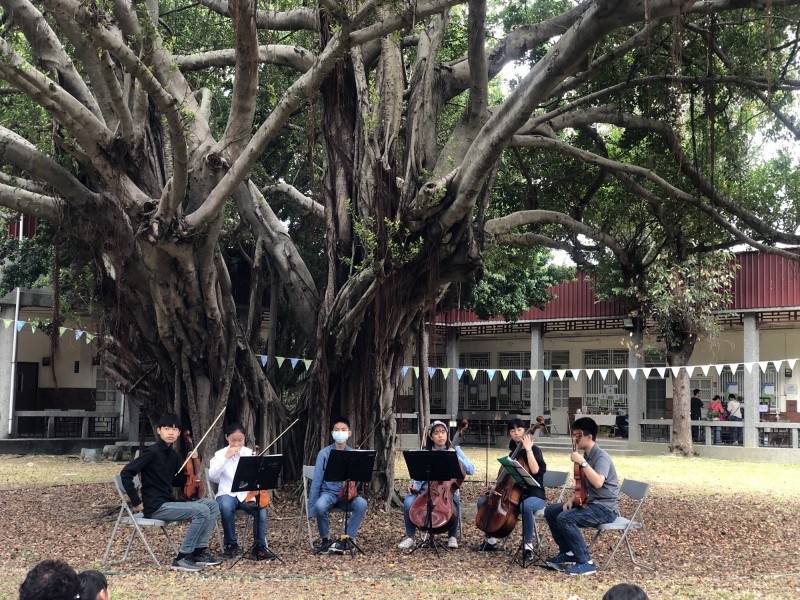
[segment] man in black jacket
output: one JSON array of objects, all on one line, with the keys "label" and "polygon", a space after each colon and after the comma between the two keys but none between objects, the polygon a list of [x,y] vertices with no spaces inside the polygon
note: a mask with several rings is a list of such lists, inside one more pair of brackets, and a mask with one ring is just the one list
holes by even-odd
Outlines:
[{"label": "man in black jacket", "polygon": [[[690,417],[692,421],[700,420],[703,406],[702,400],[700,396],[701,392],[700,389],[694,389],[691,400],[690,411]],[[692,426],[692,432],[693,442],[700,442],[700,426]]]},{"label": "man in black jacket", "polygon": [[[208,554],[208,542],[219,513],[218,503],[213,499],[207,498],[189,502],[176,502],[170,493],[179,467],[179,456],[172,446],[181,433],[180,422],[175,414],[163,416],[157,423],[158,442],[144,450],[139,457],[130,462],[121,472],[121,481],[135,512],[143,511],[145,517],[167,521],[179,521],[192,519],[178,554],[171,565],[172,569],[193,572],[200,571],[204,566],[221,564],[221,560]],[[140,498],[133,480],[138,473],[142,481]]]}]

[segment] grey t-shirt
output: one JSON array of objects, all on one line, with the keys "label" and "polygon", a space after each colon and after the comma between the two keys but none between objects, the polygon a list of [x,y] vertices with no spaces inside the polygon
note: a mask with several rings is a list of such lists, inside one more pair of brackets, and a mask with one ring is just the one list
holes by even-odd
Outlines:
[{"label": "grey t-shirt", "polygon": [[599,504],[618,513],[619,511],[619,483],[616,471],[613,463],[608,453],[595,444],[590,453],[584,457],[594,471],[606,478],[601,488],[597,489],[587,482],[588,494],[588,502]]}]

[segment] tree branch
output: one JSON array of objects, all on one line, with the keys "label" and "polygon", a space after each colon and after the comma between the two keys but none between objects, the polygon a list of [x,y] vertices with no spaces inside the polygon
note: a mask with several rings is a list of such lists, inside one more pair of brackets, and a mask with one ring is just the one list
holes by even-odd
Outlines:
[{"label": "tree branch", "polygon": [[325,207],[308,196],[305,195],[292,185],[287,183],[280,183],[269,185],[262,188],[261,192],[266,195],[272,195],[280,193],[286,194],[290,198],[299,206],[310,213],[314,217],[320,219],[324,219],[325,211]]},{"label": "tree branch", "polygon": [[[303,73],[309,70],[314,63],[315,58],[312,52],[300,46],[270,44],[258,46],[258,61],[263,64],[271,64],[293,68],[297,71]],[[234,49],[223,49],[188,55],[181,55],[175,56],[175,60],[182,71],[194,71],[214,67],[234,66],[236,58]]]},{"label": "tree branch", "polygon": [[[299,8],[287,12],[271,11],[256,11],[256,22],[259,29],[268,29],[278,31],[295,31],[299,30],[318,31],[319,27],[319,16],[317,10],[308,8]],[[202,5],[219,14],[230,17],[229,3],[223,0],[199,0]]]},{"label": "tree branch", "polygon": [[20,187],[14,187],[0,182],[0,205],[46,220],[56,224],[60,223],[61,217],[58,198],[28,191]]}]

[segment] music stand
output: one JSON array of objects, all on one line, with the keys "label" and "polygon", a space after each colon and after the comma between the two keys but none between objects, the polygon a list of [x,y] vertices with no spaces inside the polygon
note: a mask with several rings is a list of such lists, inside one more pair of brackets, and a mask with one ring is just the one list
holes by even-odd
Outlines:
[{"label": "music stand", "polygon": [[[512,562],[518,562],[522,568],[526,568],[525,545],[524,533],[525,525],[525,516],[524,503],[530,495],[532,489],[541,487],[529,472],[517,461],[508,457],[502,457],[497,459],[515,483],[519,485],[523,492],[519,506],[522,528],[522,541],[519,548],[512,558]],[[521,552],[521,561],[518,561],[517,557]]]},{"label": "music stand", "polygon": [[[349,481],[366,482],[371,480],[375,458],[377,453],[375,450],[338,450],[334,448],[330,453],[323,475],[323,482],[343,482],[345,489],[349,489]],[[352,502],[345,502],[344,511],[345,516],[344,533],[340,538],[344,543],[344,551],[349,551],[352,557],[355,551],[365,554],[355,541],[347,535],[347,529],[349,518],[348,505]]]},{"label": "music stand", "polygon": [[[238,464],[232,482],[231,489],[232,493],[253,491],[266,493],[268,489],[274,489],[277,485],[278,478],[283,465],[283,454],[252,456],[240,456]],[[250,556],[255,556],[258,540],[254,540],[249,552]],[[230,568],[236,565],[247,553],[241,555],[231,563]],[[277,560],[283,563],[282,559],[276,554],[270,550]],[[257,511],[253,519],[259,518],[258,511],[262,509],[255,507]]]},{"label": "music stand", "polygon": [[[430,488],[430,481],[445,481],[453,479],[460,479],[464,477],[456,452],[444,451],[437,451],[419,450],[417,451],[404,451],[403,453],[411,479],[419,481],[425,481]],[[435,540],[433,533],[431,532],[433,503],[430,494],[428,494],[425,525],[422,529],[425,530],[425,536],[412,552],[419,548],[426,547],[433,549],[439,558],[438,546],[447,550],[446,546]]]}]

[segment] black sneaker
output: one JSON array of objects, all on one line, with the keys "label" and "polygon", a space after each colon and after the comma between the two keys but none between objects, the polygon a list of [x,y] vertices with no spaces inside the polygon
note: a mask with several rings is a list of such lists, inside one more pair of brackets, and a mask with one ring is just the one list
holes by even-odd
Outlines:
[{"label": "black sneaker", "polygon": [[566,565],[570,565],[576,562],[574,555],[561,552],[556,555],[546,559],[546,564],[550,567],[557,570],[562,570]]},{"label": "black sneaker", "polygon": [[216,557],[209,554],[206,550],[201,553],[192,555],[192,557],[195,563],[199,565],[208,566],[215,566],[221,564],[222,560]]},{"label": "black sneaker", "polygon": [[331,544],[328,550],[328,554],[338,554],[340,555],[345,553],[347,546],[345,540],[341,539]]},{"label": "black sneaker", "polygon": [[335,542],[326,538],[323,538],[319,546],[316,551],[316,554],[327,554],[330,548]]},{"label": "black sneaker", "polygon": [[524,549],[524,561],[527,562],[532,562],[534,559],[534,554],[533,550],[529,549]]},{"label": "black sneaker", "polygon": [[202,571],[203,567],[197,564],[192,556],[186,556],[174,559],[170,567],[170,569],[187,572],[197,572]]},{"label": "black sneaker", "polygon": [[254,560],[259,561],[268,561],[275,560],[276,556],[266,547],[259,546],[256,550],[254,556]]},{"label": "black sneaker", "polygon": [[222,556],[223,559],[228,560],[235,558],[239,551],[239,548],[237,544],[225,544],[224,549]]},{"label": "black sneaker", "polygon": [[499,550],[499,545],[496,543],[489,543],[488,541],[484,540],[481,544],[473,548],[473,551],[480,552],[493,552]]}]

